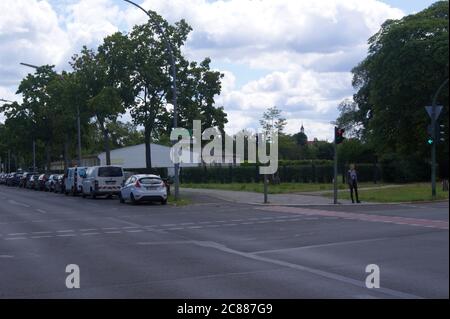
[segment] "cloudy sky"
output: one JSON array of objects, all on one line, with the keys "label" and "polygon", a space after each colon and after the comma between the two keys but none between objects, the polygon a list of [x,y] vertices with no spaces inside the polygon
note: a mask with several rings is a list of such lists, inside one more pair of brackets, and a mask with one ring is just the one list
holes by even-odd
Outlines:
[{"label": "cloudy sky", "polygon": [[[286,132],[295,134],[303,123],[310,138],[331,139],[332,129],[330,122],[336,118],[338,103],[353,94],[350,69],[366,56],[368,39],[387,18],[398,18],[424,9],[435,1],[429,0],[209,0],[135,0],[145,8],[155,10],[171,23],[184,18],[194,28],[183,51],[189,59],[200,60],[207,56],[212,58],[214,67],[225,74],[222,93],[216,100],[218,105],[224,106],[229,118],[227,130],[231,133],[243,128],[256,128],[263,111],[274,104],[281,109],[288,121]],[[81,46],[96,47],[105,36],[116,31],[128,32],[134,24],[146,22],[146,15],[121,0],[0,0],[0,98],[21,101],[15,92],[20,81],[30,70],[19,65],[19,61],[37,65],[55,64],[58,70],[70,70],[68,63],[71,56],[80,50]]]}]

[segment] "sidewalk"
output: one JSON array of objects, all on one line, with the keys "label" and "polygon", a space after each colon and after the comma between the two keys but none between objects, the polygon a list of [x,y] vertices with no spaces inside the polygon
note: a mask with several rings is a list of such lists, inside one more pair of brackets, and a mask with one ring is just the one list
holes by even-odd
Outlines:
[{"label": "sidewalk", "polygon": [[[231,202],[250,204],[263,204],[264,200],[264,194],[260,193],[243,191],[231,191],[227,190],[205,189],[181,188],[181,191],[188,194],[200,194],[209,196]],[[270,205],[290,205],[294,206],[311,205],[333,205],[333,198],[325,197],[314,195],[286,194],[268,194],[268,200]],[[351,200],[340,200],[340,204],[351,204]]]}]

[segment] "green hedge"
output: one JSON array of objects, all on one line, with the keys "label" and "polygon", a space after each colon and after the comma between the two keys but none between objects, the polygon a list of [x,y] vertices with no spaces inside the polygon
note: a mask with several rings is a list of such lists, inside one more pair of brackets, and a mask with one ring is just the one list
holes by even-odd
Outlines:
[{"label": "green hedge", "polygon": [[[258,182],[262,181],[262,177],[259,173],[259,167],[254,164],[252,165],[248,164],[235,167],[230,166],[226,167],[200,167],[182,168],[180,172],[180,181],[183,183],[244,183]],[[292,182],[301,183],[331,183],[333,179],[333,164],[322,165],[309,164],[307,165],[280,165],[277,174],[281,182],[288,183]],[[360,182],[373,181],[375,175],[379,181],[380,174],[379,169],[372,164],[357,164],[358,178]],[[338,171],[343,182],[345,182],[346,168],[341,167]]]}]

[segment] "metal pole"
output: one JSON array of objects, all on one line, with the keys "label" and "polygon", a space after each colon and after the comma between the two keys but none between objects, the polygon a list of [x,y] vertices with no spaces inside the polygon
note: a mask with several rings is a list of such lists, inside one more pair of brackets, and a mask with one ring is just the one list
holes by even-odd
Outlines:
[{"label": "metal pole", "polygon": [[443,88],[449,81],[449,79],[446,79],[440,86],[437,90],[433,97],[432,106],[431,123],[432,127],[431,128],[431,132],[433,140],[432,149],[431,159],[432,163],[431,168],[432,196],[432,200],[436,199],[436,145],[438,142],[436,139],[437,134],[436,133],[436,120],[437,122],[436,113],[436,109],[437,99],[440,93]]},{"label": "metal pole", "polygon": [[33,139],[33,146],[32,144],[33,150],[33,172],[36,172],[36,150],[35,145],[36,147],[35,139]]},{"label": "metal pole", "polygon": [[78,103],[77,106],[77,141],[78,157],[77,166],[80,167],[81,167],[81,158],[82,160],[81,151],[81,134],[80,115],[80,111]]},{"label": "metal pole", "polygon": [[334,150],[334,169],[333,188],[333,202],[334,204],[338,204],[338,193],[337,184],[338,166],[337,152],[336,137],[333,144]]},{"label": "metal pole", "polygon": [[264,203],[267,204],[268,202],[268,178],[267,174],[264,174]]},{"label": "metal pole", "polygon": [[[165,35],[161,27],[157,22],[153,25],[155,25],[162,38],[167,50],[169,54],[171,67],[172,79],[172,93],[173,97],[172,104],[174,109],[173,128],[177,128],[177,118],[178,114],[177,107],[177,99],[176,68],[175,61],[171,44],[169,40]],[[176,201],[179,197],[179,164],[175,162],[174,166],[175,176],[174,181],[175,187],[174,196]],[[151,20],[152,16],[144,8],[130,0],[123,0],[133,5],[143,11]],[[174,144],[177,142],[175,141],[172,143]]]}]

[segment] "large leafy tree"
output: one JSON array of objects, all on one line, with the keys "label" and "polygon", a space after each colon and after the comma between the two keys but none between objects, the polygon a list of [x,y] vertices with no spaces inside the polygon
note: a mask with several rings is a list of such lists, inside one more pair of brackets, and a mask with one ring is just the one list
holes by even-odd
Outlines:
[{"label": "large leafy tree", "polygon": [[47,170],[50,169],[52,147],[54,146],[54,141],[55,125],[60,115],[56,111],[52,102],[52,96],[49,90],[49,85],[57,76],[53,66],[46,65],[36,69],[35,74],[28,74],[26,78],[22,80],[16,93],[23,95],[23,104],[14,103],[6,112],[7,117],[15,117],[13,118],[27,117],[28,121],[28,131],[34,140],[39,140],[43,143],[45,151],[45,161]]},{"label": "large leafy tree", "polygon": [[127,38],[119,32],[105,38],[103,43],[96,52],[85,47],[82,50],[80,54],[75,55],[72,59],[72,66],[77,74],[77,77],[84,89],[86,100],[86,108],[95,120],[99,130],[102,132],[104,144],[104,150],[106,154],[106,162],[109,166],[111,162],[110,155],[110,138],[109,125],[117,120],[120,114],[123,114],[128,106],[132,103],[133,98],[133,94],[130,83],[129,62],[130,57],[124,49],[127,44]]},{"label": "large leafy tree", "polygon": [[[347,103],[341,107],[342,112],[338,122],[362,127],[358,132],[363,139],[371,143],[380,155],[393,154],[409,161],[422,161],[429,158],[429,148],[426,144],[426,128],[430,121],[424,109],[425,105],[430,105],[434,92],[449,75],[449,57],[448,18],[449,6],[448,1],[439,1],[420,13],[407,16],[400,20],[389,20],[384,23],[379,31],[369,39],[369,53],[366,59],[353,69],[353,85],[358,90],[354,97],[355,105]],[[438,102],[445,106],[440,121],[448,127],[448,88],[439,97]],[[448,158],[448,143],[439,147],[441,162]]]}]

